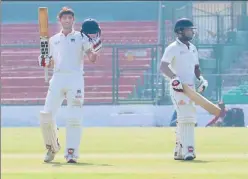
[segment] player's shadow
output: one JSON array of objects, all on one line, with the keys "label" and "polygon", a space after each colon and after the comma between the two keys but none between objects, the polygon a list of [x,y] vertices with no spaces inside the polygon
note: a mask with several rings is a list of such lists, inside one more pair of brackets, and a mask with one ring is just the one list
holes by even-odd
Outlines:
[{"label": "player's shadow", "polygon": [[189,161],[185,160],[187,161],[183,160],[180,160],[180,162],[184,162],[195,163],[210,163],[211,161],[197,160],[187,160]]},{"label": "player's shadow", "polygon": [[79,163],[81,162],[75,163],[67,163],[55,162],[51,162],[49,163],[43,163],[45,164],[49,164],[53,166],[54,167],[70,166],[112,166],[114,165],[104,164],[100,164],[86,163]]}]

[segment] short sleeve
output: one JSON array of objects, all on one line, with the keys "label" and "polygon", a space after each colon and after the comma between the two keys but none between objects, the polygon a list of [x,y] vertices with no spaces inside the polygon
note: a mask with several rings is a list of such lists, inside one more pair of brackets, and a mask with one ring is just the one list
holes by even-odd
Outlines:
[{"label": "short sleeve", "polygon": [[175,56],[176,55],[173,49],[174,49],[173,46],[168,46],[165,50],[161,60],[163,62],[171,63]]}]

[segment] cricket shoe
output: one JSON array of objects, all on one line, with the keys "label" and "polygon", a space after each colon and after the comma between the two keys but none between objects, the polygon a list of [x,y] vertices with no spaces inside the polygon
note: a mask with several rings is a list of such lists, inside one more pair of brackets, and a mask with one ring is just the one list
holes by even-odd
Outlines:
[{"label": "cricket shoe", "polygon": [[59,147],[58,151],[55,152],[54,149],[53,151],[50,145],[46,145],[47,150],[48,150],[45,156],[44,161],[44,162],[48,163],[54,160],[56,153],[58,153],[61,147],[60,146],[58,139],[57,138],[57,142]]},{"label": "cricket shoe", "polygon": [[45,156],[44,161],[44,162],[48,163],[54,160],[56,153],[52,152],[54,151],[49,150],[48,151]]},{"label": "cricket shoe", "polygon": [[65,156],[67,163],[77,163],[77,158],[74,154],[74,149],[69,148],[68,150],[68,154]]},{"label": "cricket shoe", "polygon": [[181,155],[176,154],[178,153],[174,153],[174,160],[183,160],[183,156]]},{"label": "cricket shoe", "polygon": [[181,155],[179,155],[175,153],[174,156],[174,160],[192,160],[196,158],[196,155],[193,153],[194,154],[190,153],[192,154],[189,153],[184,156],[184,157]]},{"label": "cricket shoe", "polygon": [[191,146],[189,146],[188,149],[188,153],[185,154],[183,158],[183,160],[188,160],[186,161],[190,160],[194,160],[196,157],[196,156],[194,152],[194,148]]},{"label": "cricket shoe", "polygon": [[182,148],[181,144],[176,143],[176,146],[174,150],[174,160],[183,160],[182,152]]}]

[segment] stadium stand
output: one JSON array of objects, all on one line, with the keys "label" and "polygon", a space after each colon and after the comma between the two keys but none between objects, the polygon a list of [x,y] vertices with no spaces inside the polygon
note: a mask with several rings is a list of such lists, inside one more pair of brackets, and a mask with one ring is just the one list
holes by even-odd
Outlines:
[{"label": "stadium stand", "polygon": [[[2,92],[1,94],[2,104],[40,104],[44,103],[45,98],[48,85],[44,81],[43,69],[38,67],[37,60],[39,53],[39,48],[23,48],[10,48],[2,50],[1,69],[1,76]],[[112,102],[112,48],[103,48],[100,58],[95,65],[87,61],[84,62],[85,70],[85,102],[94,102],[92,103],[108,102]],[[101,23],[103,43],[106,44],[153,44],[157,42],[157,22],[106,22],[105,23]],[[2,35],[1,44],[5,45],[12,44],[35,45],[39,44],[39,36],[37,24],[6,24],[2,26]],[[121,76],[119,80],[119,99],[126,98],[131,94],[136,85],[137,80],[142,81],[143,70],[134,74],[126,74]],[[119,55],[119,64],[120,68],[127,68],[144,67],[144,70],[149,68],[150,64],[150,53],[148,50],[144,57],[135,57],[135,60],[129,60],[125,52],[121,52]],[[55,34],[59,29],[56,24],[50,24],[50,34]],[[76,29],[80,30],[80,24],[76,24]]]}]

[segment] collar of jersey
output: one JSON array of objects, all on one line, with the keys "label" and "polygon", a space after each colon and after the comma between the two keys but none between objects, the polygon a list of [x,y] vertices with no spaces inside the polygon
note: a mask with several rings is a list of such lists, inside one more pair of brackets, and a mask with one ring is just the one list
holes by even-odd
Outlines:
[{"label": "collar of jersey", "polygon": [[[76,32],[75,31],[73,28],[72,31],[67,35],[72,35]],[[63,35],[65,34],[62,33],[62,29],[60,32],[61,37]]]},{"label": "collar of jersey", "polygon": [[[186,45],[180,41],[178,37],[177,36],[176,41],[181,45]],[[189,42],[190,47],[191,45],[191,43]]]}]

